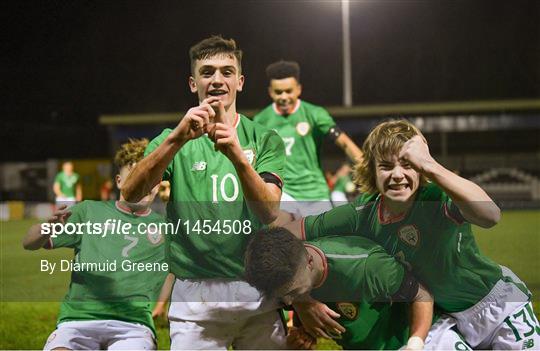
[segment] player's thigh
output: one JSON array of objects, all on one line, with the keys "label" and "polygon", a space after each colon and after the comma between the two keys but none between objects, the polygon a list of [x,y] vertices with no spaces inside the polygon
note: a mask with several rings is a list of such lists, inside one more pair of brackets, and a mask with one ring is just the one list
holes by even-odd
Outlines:
[{"label": "player's thigh", "polygon": [[228,346],[232,343],[234,331],[230,330],[235,325],[224,323],[216,323],[205,321],[174,321],[170,320],[170,328],[171,350],[183,350],[187,349],[204,350],[227,350]]},{"label": "player's thigh", "polygon": [[286,326],[280,310],[275,310],[256,315],[247,320],[240,331],[239,336],[234,340],[233,345],[234,349],[286,349]]},{"label": "player's thigh", "polygon": [[98,337],[92,328],[86,328],[77,322],[66,322],[60,324],[57,329],[50,334],[44,347],[44,350],[62,349],[79,350],[93,350],[100,349],[99,337]]},{"label": "player's thigh", "polygon": [[157,346],[155,341],[151,336],[150,338],[146,337],[132,337],[134,338],[121,339],[117,339],[109,344],[107,348],[109,350],[156,350]]},{"label": "player's thigh", "polygon": [[114,350],[131,350],[135,349],[142,350],[155,350],[157,346],[153,332],[146,326],[138,324],[112,320],[111,321],[107,321],[106,342],[107,349]]},{"label": "player's thigh", "polygon": [[534,313],[531,302],[515,311],[508,317],[504,321],[496,331],[492,337],[490,347],[494,349],[514,349],[518,350],[527,349],[540,349],[540,325]]},{"label": "player's thigh", "polygon": [[440,332],[437,337],[434,337],[427,342],[423,350],[473,350],[466,342],[460,334],[453,329],[448,329]]}]

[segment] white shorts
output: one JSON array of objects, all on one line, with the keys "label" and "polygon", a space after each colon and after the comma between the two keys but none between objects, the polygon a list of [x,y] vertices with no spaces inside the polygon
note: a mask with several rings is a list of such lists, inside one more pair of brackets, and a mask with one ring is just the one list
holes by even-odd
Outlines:
[{"label": "white shorts", "polygon": [[463,337],[454,330],[456,324],[456,320],[449,316],[443,316],[433,324],[426,338],[424,350],[472,350],[469,345],[466,344]]},{"label": "white shorts", "polygon": [[97,350],[101,349],[116,350],[156,350],[156,343],[154,335],[150,328],[143,325],[115,320],[96,320],[94,321],[72,321],[60,323],[55,331],[51,333],[44,347],[44,350],[52,350],[56,348],[65,348],[73,350]]},{"label": "white shorts", "polygon": [[[530,334],[532,319],[522,312],[525,305],[530,305],[529,296],[519,289],[516,284],[524,284],[507,267],[502,267],[504,277],[512,278],[513,283],[501,280],[497,282],[488,295],[476,304],[465,311],[449,314],[456,319],[458,329],[469,345],[474,348],[519,349],[532,339],[534,344],[540,346],[539,333]],[[513,333],[508,322],[517,330]]]},{"label": "white shorts", "polygon": [[328,198],[314,201],[297,200],[288,194],[282,191],[282,194],[280,204],[280,209],[293,215],[296,219],[304,217],[311,215],[317,215],[321,213],[327,212],[333,208],[332,203]]},{"label": "white shorts", "polygon": [[70,207],[71,207],[76,204],[76,198],[74,197],[56,197],[56,206],[57,208],[63,205],[66,205],[68,209]]},{"label": "white shorts", "polygon": [[277,301],[272,301],[263,298],[259,292],[245,281],[216,279],[192,280],[176,279],[171,298],[169,313],[171,345],[171,349],[196,349],[225,350],[232,345],[234,349],[284,349],[286,345],[286,331]]}]

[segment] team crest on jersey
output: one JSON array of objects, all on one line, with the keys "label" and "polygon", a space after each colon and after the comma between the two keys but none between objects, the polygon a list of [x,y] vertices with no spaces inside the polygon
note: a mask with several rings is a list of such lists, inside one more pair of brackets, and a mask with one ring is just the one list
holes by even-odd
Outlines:
[{"label": "team crest on jersey", "polygon": [[341,315],[349,320],[354,320],[357,318],[358,314],[358,308],[355,304],[348,302],[338,302],[337,301],[336,306]]},{"label": "team crest on jersey", "polygon": [[147,234],[147,238],[152,244],[156,245],[162,242],[163,237],[160,231],[158,226],[148,226],[146,234]]},{"label": "team crest on jersey", "polygon": [[413,225],[405,225],[398,229],[398,237],[407,244],[413,247],[417,246],[419,242],[419,230]]},{"label": "team crest on jersey", "polygon": [[255,151],[252,149],[247,149],[243,150],[244,154],[246,157],[249,163],[253,165],[253,163],[255,159]]},{"label": "team crest on jersey", "polygon": [[299,135],[303,136],[307,135],[310,129],[310,127],[309,123],[305,122],[299,122],[296,126],[296,130]]},{"label": "team crest on jersey", "polygon": [[204,161],[198,161],[194,163],[191,170],[194,171],[204,171],[206,169],[207,165],[208,164]]}]

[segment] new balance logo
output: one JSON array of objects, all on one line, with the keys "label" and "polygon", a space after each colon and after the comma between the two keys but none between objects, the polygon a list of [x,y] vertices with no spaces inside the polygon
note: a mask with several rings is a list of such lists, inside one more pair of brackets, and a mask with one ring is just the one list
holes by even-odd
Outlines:
[{"label": "new balance logo", "polygon": [[194,163],[191,170],[194,171],[204,171],[206,169],[207,165],[208,164],[204,161],[199,161]]}]

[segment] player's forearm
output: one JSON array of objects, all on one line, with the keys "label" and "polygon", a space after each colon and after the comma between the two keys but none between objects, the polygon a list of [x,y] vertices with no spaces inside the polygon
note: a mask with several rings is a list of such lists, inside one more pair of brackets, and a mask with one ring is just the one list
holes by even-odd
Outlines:
[{"label": "player's forearm", "polygon": [[77,185],[76,190],[76,199],[78,202],[82,201],[82,187],[79,183],[79,185]]},{"label": "player's forearm", "polygon": [[432,295],[421,285],[419,285],[418,291],[410,307],[411,311],[410,318],[410,338],[417,337],[424,341],[431,327],[433,316],[433,308],[434,304]]},{"label": "player's forearm", "polygon": [[60,185],[58,183],[54,183],[53,188],[53,192],[54,192],[56,197],[61,197],[63,195],[60,189]]},{"label": "player's forearm", "polygon": [[138,163],[127,178],[122,188],[122,196],[126,201],[135,203],[139,201],[150,192],[152,188],[158,184],[162,179],[163,174],[175,155],[185,143],[177,138],[171,133],[155,150]]},{"label": "player's forearm", "polygon": [[49,235],[45,235],[41,234],[41,223],[32,226],[28,231],[22,242],[23,248],[27,250],[36,250],[42,248],[46,243],[49,239]]},{"label": "player's forearm", "polygon": [[440,186],[450,197],[458,207],[462,215],[469,222],[487,228],[494,226],[500,219],[500,210],[490,197],[481,187],[470,181],[448,170],[441,165],[434,161],[433,163],[424,166],[426,170],[424,174],[430,179]]},{"label": "player's forearm", "polygon": [[350,138],[347,134],[343,133],[336,139],[336,144],[344,151],[351,161],[353,161],[355,164],[361,161],[363,156],[363,152],[361,150]]},{"label": "player's forearm", "polygon": [[277,186],[265,182],[247,161],[247,160],[234,164],[236,170],[243,190],[244,196],[247,201],[249,208],[252,210],[262,223],[268,224],[276,220],[279,214],[279,203],[281,194]]}]

